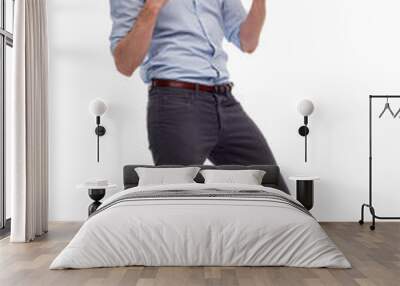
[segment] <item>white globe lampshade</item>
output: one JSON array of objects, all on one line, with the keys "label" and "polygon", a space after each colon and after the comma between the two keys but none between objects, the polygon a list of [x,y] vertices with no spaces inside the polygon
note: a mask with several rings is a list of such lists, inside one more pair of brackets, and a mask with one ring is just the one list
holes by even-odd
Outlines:
[{"label": "white globe lampshade", "polygon": [[92,100],[89,105],[89,111],[95,116],[101,116],[105,113],[107,109],[107,105],[100,99],[97,98],[97,99]]},{"label": "white globe lampshade", "polygon": [[311,115],[314,109],[314,105],[313,105],[312,101],[308,100],[309,99],[305,99],[301,101],[298,104],[297,108],[299,113],[303,115],[303,116],[307,116]]}]

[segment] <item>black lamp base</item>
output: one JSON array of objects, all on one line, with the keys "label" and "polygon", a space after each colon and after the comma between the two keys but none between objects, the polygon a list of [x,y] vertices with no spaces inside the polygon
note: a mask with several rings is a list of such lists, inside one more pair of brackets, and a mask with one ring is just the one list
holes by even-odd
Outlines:
[{"label": "black lamp base", "polygon": [[312,180],[297,180],[296,183],[296,197],[298,201],[300,201],[307,210],[311,210],[313,208],[314,200],[314,181]]},{"label": "black lamp base", "polygon": [[306,126],[305,125],[301,126],[298,130],[298,132],[302,137],[303,135],[303,137],[308,135],[309,133],[309,128]]},{"label": "black lamp base", "polygon": [[102,126],[100,125],[96,127],[95,130],[95,134],[99,136],[104,136],[106,132],[106,129]]},{"label": "black lamp base", "polygon": [[88,193],[90,198],[94,201],[88,208],[88,213],[89,217],[93,212],[97,211],[96,210],[101,204],[100,200],[105,196],[106,189],[88,189]]}]

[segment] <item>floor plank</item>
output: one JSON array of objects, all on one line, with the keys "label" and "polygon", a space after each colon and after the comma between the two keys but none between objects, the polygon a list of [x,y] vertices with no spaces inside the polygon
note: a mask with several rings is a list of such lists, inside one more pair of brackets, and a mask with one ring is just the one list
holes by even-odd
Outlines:
[{"label": "floor plank", "polygon": [[306,286],[333,285],[360,286],[400,285],[400,222],[383,222],[378,224],[375,232],[370,231],[367,225],[360,226],[356,223],[320,223],[332,239],[345,254],[352,264],[353,269],[315,269],[280,267],[129,267],[107,268],[79,270],[64,270],[52,271],[48,270],[49,265],[58,253],[63,249],[80,227],[82,223],[66,222],[50,223],[50,229],[49,233],[29,244],[10,244],[7,238],[0,241],[0,286],[49,285],[66,286],[83,285],[87,286],[96,285],[179,286],[183,285],[204,286],[215,286],[224,285],[231,286],[302,285]]}]

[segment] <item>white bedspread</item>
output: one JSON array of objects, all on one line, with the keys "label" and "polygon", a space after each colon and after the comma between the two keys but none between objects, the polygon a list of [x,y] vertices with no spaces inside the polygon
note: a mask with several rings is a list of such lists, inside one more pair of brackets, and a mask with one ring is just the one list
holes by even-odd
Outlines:
[{"label": "white bedspread", "polygon": [[[104,267],[135,265],[158,266],[203,266],[207,265],[222,266],[281,266],[349,268],[350,264],[313,217],[287,204],[255,199],[234,199],[228,198],[216,198],[154,199],[135,201],[123,201],[105,209],[87,220],[69,244],[51,264],[50,269]],[[209,188],[231,191],[236,190],[263,190],[286,196],[292,200],[294,199],[278,190],[259,186],[220,184],[183,184],[175,185],[135,187],[118,193],[104,201],[102,206],[132,192],[163,190],[203,190]]]}]

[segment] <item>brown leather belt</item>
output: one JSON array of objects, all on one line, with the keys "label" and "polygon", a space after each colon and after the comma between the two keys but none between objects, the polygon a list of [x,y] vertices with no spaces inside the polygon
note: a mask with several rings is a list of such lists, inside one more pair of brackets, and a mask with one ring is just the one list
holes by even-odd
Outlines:
[{"label": "brown leather belt", "polygon": [[187,89],[196,91],[196,90],[213,93],[217,93],[224,94],[228,92],[231,92],[233,87],[233,83],[224,84],[220,85],[213,85],[213,86],[194,83],[179,81],[175,80],[157,79],[153,79],[150,88],[153,87],[169,87]]}]

